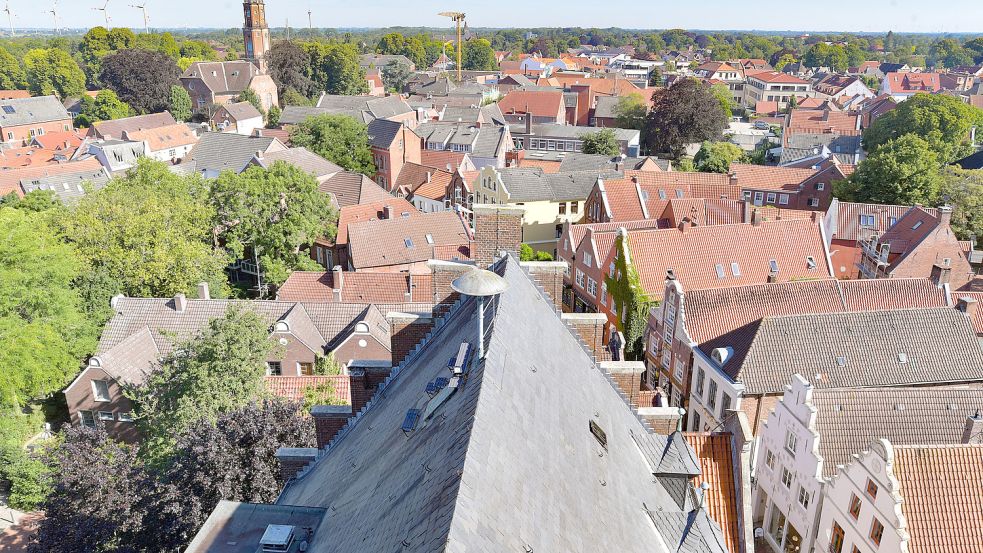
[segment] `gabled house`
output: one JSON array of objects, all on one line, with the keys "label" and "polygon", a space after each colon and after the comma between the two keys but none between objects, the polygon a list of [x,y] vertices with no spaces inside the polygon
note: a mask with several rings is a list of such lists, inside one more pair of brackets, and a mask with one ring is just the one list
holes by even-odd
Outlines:
[{"label": "gabled house", "polygon": [[260,70],[258,66],[249,61],[242,60],[238,61],[212,62],[193,62],[180,77],[181,84],[191,96],[194,109],[203,113],[210,111],[210,106],[221,106],[231,103],[246,89],[252,89],[259,98],[264,110],[268,111],[273,105],[279,105],[278,93],[276,84],[270,76]]},{"label": "gabled house", "polygon": [[124,131],[122,139],[134,142],[142,142],[144,146],[144,155],[154,160],[166,162],[177,162],[185,158],[198,141],[198,136],[186,125],[182,123],[145,130],[133,131]]},{"label": "gabled house", "polygon": [[285,106],[280,121],[280,127],[283,128],[300,123],[309,117],[319,115],[347,115],[363,123],[367,124],[377,119],[384,119],[400,123],[404,123],[412,129],[417,123],[417,112],[400,96],[377,97],[371,96],[347,96],[322,94],[315,107],[301,106]]},{"label": "gabled house", "polygon": [[754,106],[760,101],[777,102],[779,110],[785,110],[792,97],[800,98],[814,96],[812,82],[789,74],[771,71],[756,72],[747,73],[747,82],[745,86],[745,106]]},{"label": "gabled house", "polygon": [[862,243],[862,256],[859,264],[860,276],[866,279],[897,278],[930,278],[940,286],[949,286],[953,289],[959,289],[968,284],[975,276],[966,252],[950,226],[952,210],[949,206],[939,207],[937,217],[917,205],[910,210],[882,235],[872,235],[869,240]]},{"label": "gabled house", "polygon": [[209,120],[213,128],[220,132],[241,134],[248,136],[253,135],[255,130],[264,127],[263,115],[250,102],[238,102],[224,105],[218,108]]},{"label": "gabled house", "polygon": [[96,122],[89,128],[88,137],[101,140],[121,139],[125,133],[150,130],[175,125],[177,122],[169,112],[165,111],[161,113],[140,115],[119,119]]},{"label": "gabled house", "polygon": [[534,124],[545,123],[566,124],[566,109],[563,92],[556,91],[539,90],[535,91],[521,90],[512,90],[499,103],[499,107],[508,122],[513,123],[525,123],[527,120]]},{"label": "gabled house", "polygon": [[420,211],[425,213],[451,210],[453,206],[451,200],[451,185],[457,173],[408,162],[403,168],[395,184],[394,192],[397,196],[404,197]]},{"label": "gabled house", "polygon": [[507,154],[515,149],[509,127],[504,126],[446,122],[426,122],[419,125],[415,130],[418,135],[422,137],[425,150],[442,152],[447,151],[468,154],[477,169],[487,166],[500,168],[505,167]]},{"label": "gabled house", "polygon": [[216,178],[222,171],[230,170],[236,173],[240,173],[268,153],[286,151],[287,147],[274,137],[247,136],[229,133],[209,132],[203,134],[182,164],[189,171],[197,172],[207,178]]},{"label": "gabled house", "polygon": [[374,179],[378,185],[391,192],[395,191],[397,182],[404,166],[408,164],[421,164],[422,138],[408,126],[404,123],[383,119],[376,119],[368,124],[369,143],[373,156],[377,172]]},{"label": "gabled house", "polygon": [[273,166],[276,162],[281,161],[295,166],[310,174],[318,181],[322,189],[327,181],[344,172],[341,167],[308,150],[304,147],[294,147],[286,149],[264,153],[259,156],[255,156],[250,164],[267,169]]},{"label": "gabled house", "polygon": [[60,101],[55,96],[40,96],[27,98],[16,98],[0,100],[0,143],[9,146],[25,146],[36,136],[42,136],[49,133],[73,131],[72,119]]},{"label": "gabled house", "polygon": [[887,94],[897,102],[901,102],[916,94],[927,93],[936,93],[941,91],[940,74],[934,73],[891,72],[886,74],[878,94]]},{"label": "gabled house", "polygon": [[[320,237],[311,249],[312,257],[322,266],[329,270],[339,265],[347,270],[352,269],[348,240],[350,226],[360,222],[390,219],[397,217],[410,217],[418,215],[419,211],[411,204],[404,199],[385,194],[383,198],[373,199],[366,195],[363,201],[340,206],[336,237],[333,241]],[[342,191],[336,188],[332,194],[341,193],[341,198],[349,198],[356,192],[349,183]],[[335,182],[336,177],[327,182],[332,185],[341,184]],[[378,187],[369,181],[372,185]]]},{"label": "gabled house", "polygon": [[375,272],[405,272],[425,274],[430,272],[427,264],[428,260],[465,261],[470,259],[473,233],[468,222],[451,210],[431,213],[421,213],[413,216],[400,214],[388,218],[348,224],[348,236],[349,270]]}]

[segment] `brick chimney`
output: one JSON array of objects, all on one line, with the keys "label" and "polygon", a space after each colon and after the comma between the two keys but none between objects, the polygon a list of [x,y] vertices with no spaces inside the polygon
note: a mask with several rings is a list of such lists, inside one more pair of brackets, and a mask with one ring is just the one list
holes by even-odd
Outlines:
[{"label": "brick chimney", "polygon": [[314,406],[311,410],[311,415],[314,420],[316,437],[317,449],[323,449],[345,425],[352,416],[352,409],[350,405],[338,405],[336,406]]},{"label": "brick chimney", "polygon": [[967,418],[963,436],[961,442],[963,444],[983,444],[983,417],[978,409],[975,414]]},{"label": "brick chimney", "polygon": [[772,284],[776,283],[778,275],[774,272],[770,272],[767,278],[767,283]]},{"label": "brick chimney", "polygon": [[280,466],[280,471],[279,482],[282,487],[302,469],[315,460],[318,452],[318,448],[292,448],[282,447],[277,450],[275,455],[279,462]]},{"label": "brick chimney", "polygon": [[953,210],[949,205],[943,205],[938,208],[940,223],[940,227],[950,227]]},{"label": "brick chimney", "polygon": [[582,340],[588,345],[596,358],[602,360],[610,359],[610,355],[606,348],[604,339],[605,329],[608,322],[606,315],[602,313],[565,313],[561,315],[562,321]]},{"label": "brick chimney", "polygon": [[179,313],[185,313],[187,306],[187,299],[184,293],[180,293],[174,296],[174,301],[175,311]]},{"label": "brick chimney", "polygon": [[348,364],[348,370],[350,374],[356,370],[364,371],[365,377],[365,386],[373,396],[378,387],[391,375],[393,364],[387,361],[369,360],[354,360]]},{"label": "brick chimney", "polygon": [[392,365],[397,366],[401,364],[416,345],[420,343],[433,328],[435,320],[432,316],[392,312],[386,315],[390,325],[391,337]]},{"label": "brick chimney", "polygon": [[382,215],[382,219],[389,220],[393,219],[393,209],[391,205],[387,205],[383,207]]},{"label": "brick chimney", "polygon": [[210,295],[209,284],[206,282],[199,283],[197,288],[198,290],[198,298],[204,300],[210,300]]},{"label": "brick chimney", "polygon": [[473,269],[473,265],[455,262],[438,260],[428,260],[428,266],[432,272],[433,303],[437,306],[435,310],[439,316],[443,314],[459,299],[459,294],[451,289],[451,284],[454,280]]},{"label": "brick chimney", "polygon": [[958,299],[957,305],[957,309],[971,319],[975,317],[978,312],[979,307],[978,302],[975,298],[967,296]]},{"label": "brick chimney", "polygon": [[332,268],[332,275],[333,289],[336,301],[341,301],[341,295],[344,288],[344,273],[340,265],[337,265]]},{"label": "brick chimney", "polygon": [[366,371],[361,368],[349,368],[348,370],[352,413],[356,414],[359,413],[372,397],[374,390],[369,385]]},{"label": "brick chimney", "polygon": [[752,226],[759,227],[761,226],[761,215],[758,209],[752,209],[750,223],[751,221]]},{"label": "brick chimney", "polygon": [[472,253],[472,257],[479,268],[486,268],[497,260],[501,251],[505,251],[517,257],[522,239],[522,226],[524,209],[516,206],[488,205],[483,205],[474,207],[475,229],[475,244]]}]

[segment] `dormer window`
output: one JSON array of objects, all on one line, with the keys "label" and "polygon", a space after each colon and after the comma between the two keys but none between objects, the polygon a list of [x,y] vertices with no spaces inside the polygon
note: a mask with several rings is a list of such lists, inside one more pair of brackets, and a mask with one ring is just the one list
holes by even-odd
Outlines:
[{"label": "dormer window", "polygon": [[274,331],[280,333],[285,333],[290,332],[289,324],[285,321],[279,321],[275,324]]},{"label": "dormer window", "polygon": [[369,333],[369,327],[367,323],[361,322],[357,324],[355,328],[355,332],[358,333],[364,334]]}]

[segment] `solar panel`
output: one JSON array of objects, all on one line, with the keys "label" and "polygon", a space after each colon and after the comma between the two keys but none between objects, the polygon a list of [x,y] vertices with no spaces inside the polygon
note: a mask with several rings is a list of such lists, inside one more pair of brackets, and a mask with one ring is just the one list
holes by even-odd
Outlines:
[{"label": "solar panel", "polygon": [[420,409],[410,409],[407,413],[403,423],[400,429],[405,433],[412,432],[415,428],[419,420],[420,416]]},{"label": "solar panel", "polygon": [[15,113],[15,111],[16,111],[14,106],[8,106],[3,106],[3,109],[4,113],[11,114]]}]

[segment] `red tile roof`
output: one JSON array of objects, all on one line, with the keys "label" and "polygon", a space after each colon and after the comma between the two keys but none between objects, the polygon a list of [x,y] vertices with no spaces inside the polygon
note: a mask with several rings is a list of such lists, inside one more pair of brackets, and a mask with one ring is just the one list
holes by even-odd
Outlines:
[{"label": "red tile roof", "polygon": [[148,143],[150,150],[155,152],[194,144],[198,142],[198,138],[192,130],[186,125],[182,123],[149,129],[145,129],[137,131],[128,131],[124,134],[126,139],[136,141]]},{"label": "red tile roof", "polygon": [[724,536],[727,548],[730,553],[738,553],[740,549],[740,538],[741,520],[738,507],[738,496],[735,480],[736,471],[741,467],[734,467],[731,445],[732,437],[731,433],[683,433],[684,438],[693,449],[700,464],[701,473],[693,482],[694,487],[699,488],[704,482],[710,485],[704,505],[710,517],[724,529]]},{"label": "red tile roof", "polygon": [[472,238],[470,228],[456,212],[442,211],[407,217],[395,217],[389,220],[368,221],[349,225],[348,230],[349,248],[352,265],[358,270],[372,268],[397,266],[422,262],[435,258],[435,248],[439,246],[449,246],[456,250],[462,247],[469,247]]},{"label": "red tile roof", "polygon": [[936,92],[942,89],[938,73],[913,73],[907,72],[905,73],[889,73],[884,77],[889,91],[893,94],[912,94],[920,92]]},{"label": "red tile roof", "polygon": [[29,167],[0,171],[0,197],[13,192],[19,195],[24,195],[20,186],[20,181],[24,179],[32,179],[78,172],[96,171],[102,166],[96,157],[81,161],[53,164],[36,167]]},{"label": "red tile roof", "polygon": [[30,92],[25,90],[0,90],[0,100],[23,99],[32,97],[31,96]]},{"label": "red tile roof", "polygon": [[748,77],[772,84],[795,84],[808,85],[810,82],[788,74],[772,71],[757,71],[752,73],[748,71]]},{"label": "red tile roof", "polygon": [[448,188],[455,174],[444,170],[408,162],[404,165],[400,171],[395,184],[396,189],[400,190],[405,194],[419,196],[435,200],[443,200],[446,195]]},{"label": "red tile roof", "polygon": [[303,400],[306,389],[329,384],[333,386],[335,399],[346,404],[351,404],[350,394],[349,377],[342,375],[336,376],[269,376],[265,378],[267,388],[272,395],[282,398],[295,401]]},{"label": "red tile roof", "polygon": [[348,244],[349,226],[361,222],[383,219],[385,215],[385,208],[389,206],[394,217],[398,217],[406,213],[411,217],[421,214],[415,207],[403,198],[391,197],[387,199],[366,204],[357,204],[341,208],[339,215],[338,230],[335,244],[340,245]]},{"label": "red tile roof", "polygon": [[512,90],[498,103],[503,114],[512,113],[529,113],[538,117],[557,117],[565,108],[563,93],[559,91],[538,91]]},{"label": "red tile roof", "polygon": [[860,136],[860,115],[855,113],[827,110],[808,109],[804,108],[792,110],[786,126],[786,135],[802,133],[819,134],[835,134],[843,136]]},{"label": "red tile roof", "polygon": [[457,171],[463,164],[469,170],[474,168],[474,165],[467,153],[462,153],[449,151],[423,150],[421,153],[421,165],[446,170],[449,165],[451,171]]},{"label": "red tile roof", "polygon": [[907,530],[910,536],[908,547],[909,553],[966,553],[983,551],[983,525],[979,522],[983,514],[983,460],[983,444],[970,445],[898,446],[894,448],[894,473],[900,485],[898,490],[903,498],[901,509],[907,521]]},{"label": "red tile roof", "polygon": [[[406,292],[412,290],[409,302],[425,304],[434,302],[432,275],[412,275],[405,273],[388,273],[344,272],[340,283],[335,282],[333,272],[293,272],[278,291],[278,301],[287,301],[317,303],[332,303],[338,301],[342,303],[373,304],[398,304],[407,302]],[[335,297],[334,290],[340,285],[341,291],[340,300]]]},{"label": "red tile roof", "polygon": [[730,166],[731,173],[736,177],[738,185],[743,189],[770,189],[797,190],[802,182],[815,175],[816,171],[811,169],[776,167],[735,163]]}]

